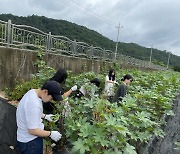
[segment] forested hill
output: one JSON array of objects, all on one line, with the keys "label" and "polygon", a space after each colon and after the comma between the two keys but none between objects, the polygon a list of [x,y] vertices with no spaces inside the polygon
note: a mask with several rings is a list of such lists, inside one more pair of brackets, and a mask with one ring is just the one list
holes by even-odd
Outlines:
[{"label": "forested hill", "polygon": [[[38,16],[34,15],[26,17],[20,17],[9,14],[0,14],[0,20],[7,21],[8,21],[9,18],[14,24],[19,24],[32,26],[37,28],[43,31],[48,33],[50,32],[55,35],[62,35],[74,40],[85,42],[94,46],[102,47],[103,48],[114,51],[115,49],[115,42],[100,34],[93,30],[91,30],[83,26],[78,25],[64,20],[58,20],[49,18],[42,16]],[[120,42],[118,48],[118,52],[122,54],[134,57],[140,59],[148,61],[150,56],[150,52],[151,50],[150,48],[146,48],[136,44],[132,43],[124,43]],[[153,49],[152,60],[153,62],[157,64],[161,64],[166,66],[168,57],[168,53],[164,51]],[[173,66],[180,66],[180,56],[172,55],[171,53],[170,61],[170,65]]]}]

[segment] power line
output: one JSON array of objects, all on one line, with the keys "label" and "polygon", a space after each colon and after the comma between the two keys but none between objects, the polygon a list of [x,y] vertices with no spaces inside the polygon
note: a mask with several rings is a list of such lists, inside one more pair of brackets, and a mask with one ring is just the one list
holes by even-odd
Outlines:
[{"label": "power line", "polygon": [[[71,0],[68,0],[75,4],[78,6],[88,11],[89,13],[93,14],[103,20],[107,22],[108,21],[108,23],[112,24],[112,25],[116,25],[116,23],[114,23],[114,22],[108,19],[103,17],[103,16],[101,16],[87,9],[88,9],[82,6],[82,5],[79,5],[77,2]],[[113,23],[113,24],[112,23]]]},{"label": "power line", "polygon": [[[70,0],[72,3],[70,3],[64,0],[61,0],[64,4],[72,8],[77,11],[78,11],[82,13],[86,13],[91,15],[95,17],[96,19],[97,20],[105,22],[113,26],[115,26],[115,24],[111,21],[109,19],[109,21],[103,17],[90,11],[86,8],[82,6],[81,7],[78,3],[74,3],[76,2]],[[71,4],[73,3],[73,5]]]}]

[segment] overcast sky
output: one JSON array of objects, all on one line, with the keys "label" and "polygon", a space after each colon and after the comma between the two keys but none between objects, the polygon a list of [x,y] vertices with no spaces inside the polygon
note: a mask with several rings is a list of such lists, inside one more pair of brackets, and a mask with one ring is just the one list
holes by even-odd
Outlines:
[{"label": "overcast sky", "polygon": [[179,18],[180,10],[180,0],[110,0],[53,0],[0,0],[0,13],[10,13],[14,15],[23,16],[34,15],[44,16],[56,19],[61,19],[65,20],[81,25],[85,26],[90,29],[94,30],[111,39],[112,40],[117,41],[117,28],[116,28],[119,24],[123,26],[120,30],[119,37],[119,41],[122,42],[131,43],[132,42],[150,48],[153,43],[153,48],[167,51],[180,56],[180,16]]}]

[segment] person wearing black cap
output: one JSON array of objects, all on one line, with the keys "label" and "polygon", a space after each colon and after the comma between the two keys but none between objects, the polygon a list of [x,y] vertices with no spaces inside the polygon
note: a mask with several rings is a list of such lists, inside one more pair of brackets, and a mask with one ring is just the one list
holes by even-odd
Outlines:
[{"label": "person wearing black cap", "polygon": [[[50,78],[50,81],[56,81],[61,85],[63,82],[64,84],[66,80],[68,75],[66,70],[62,68],[59,68],[55,74],[54,74],[52,78]],[[50,114],[52,114],[54,109],[56,108],[55,106],[52,102],[48,102],[43,104],[44,112]],[[63,97],[68,97],[72,92],[77,90],[77,85],[75,85],[68,90],[69,91],[64,92],[64,90],[62,90],[61,95],[65,96]]]},{"label": "person wearing black cap", "polygon": [[42,137],[49,137],[53,140],[57,142],[61,137],[61,134],[57,131],[48,131],[44,130],[44,126],[42,122],[43,117],[44,118],[48,120],[51,120],[50,116],[43,114],[43,102],[48,102],[52,100],[52,99],[56,101],[61,101],[62,99],[61,93],[62,89],[59,83],[55,81],[48,81],[40,88],[42,89],[32,89],[27,92],[22,98],[19,103],[16,113],[17,127],[17,146],[22,154],[43,154],[43,141]]},{"label": "person wearing black cap", "polygon": [[117,102],[118,106],[120,105],[119,102],[120,101],[122,101],[122,98],[125,97],[127,89],[127,86],[133,81],[133,77],[131,75],[127,74],[124,76],[123,76],[122,80],[121,78],[122,83],[118,88],[118,90],[117,90],[113,99],[113,102]]}]

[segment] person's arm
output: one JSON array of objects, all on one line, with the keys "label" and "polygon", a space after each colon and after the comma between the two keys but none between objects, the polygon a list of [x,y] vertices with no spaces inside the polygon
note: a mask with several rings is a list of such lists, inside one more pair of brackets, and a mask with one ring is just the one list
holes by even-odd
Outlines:
[{"label": "person's arm", "polygon": [[72,88],[63,94],[64,97],[68,97],[72,92],[77,90],[77,85],[72,86],[74,87],[70,87]]},{"label": "person's arm", "polygon": [[49,137],[51,133],[50,131],[42,130],[38,128],[36,129],[28,129],[28,132],[32,135],[38,136],[41,137]]},{"label": "person's arm", "polygon": [[43,120],[45,118],[45,114],[43,113],[41,117]]},{"label": "person's arm", "polygon": [[61,139],[61,135],[62,137],[61,133],[60,133],[57,131],[48,131],[42,130],[38,128],[36,129],[28,129],[29,133],[32,135],[38,136],[41,137],[49,137],[56,142],[60,139]]},{"label": "person's arm", "polygon": [[106,76],[106,82],[109,83],[114,83],[114,81],[110,80],[109,81],[109,76]]},{"label": "person's arm", "polygon": [[114,81],[110,80],[106,81],[109,83],[114,83]]},{"label": "person's arm", "polygon": [[63,94],[64,97],[68,97],[73,91],[71,89],[69,90]]},{"label": "person's arm", "polygon": [[34,106],[34,104],[33,103],[28,106],[28,108],[26,105],[25,112],[25,117],[24,117],[26,120],[26,127],[28,128],[28,132],[32,135],[38,136],[41,137],[49,137],[55,141],[58,141],[61,137],[62,135],[57,131],[50,131],[42,130],[43,126],[42,122],[40,127],[39,124],[42,121],[39,119],[46,115],[40,112],[42,112],[40,107]]}]

